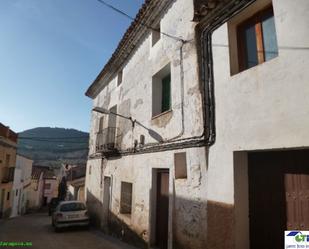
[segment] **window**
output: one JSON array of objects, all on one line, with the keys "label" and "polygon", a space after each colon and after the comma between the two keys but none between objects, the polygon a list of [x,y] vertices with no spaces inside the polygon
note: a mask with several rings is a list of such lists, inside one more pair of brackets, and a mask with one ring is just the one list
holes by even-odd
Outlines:
[{"label": "window", "polygon": [[15,167],[11,167],[9,168],[8,169],[8,179],[10,182],[14,180],[14,177]]},{"label": "window", "polygon": [[50,188],[51,190],[51,183],[45,183],[44,188],[45,189],[49,190]]},{"label": "window", "polygon": [[160,114],[170,110],[171,108],[171,81],[170,64],[166,66],[155,75],[153,76],[152,91],[153,89],[152,98],[153,98],[152,103],[152,115],[153,117]]},{"label": "window", "polygon": [[152,46],[153,46],[160,40],[161,36],[161,34],[160,23],[156,25],[152,31]]},{"label": "window", "polygon": [[91,167],[93,166],[89,165],[88,174],[91,175]]},{"label": "window", "polygon": [[8,154],[6,154],[6,161],[5,165],[8,167],[9,167],[10,161],[10,155]]},{"label": "window", "polygon": [[125,182],[121,182],[121,191],[120,208],[120,213],[125,214],[131,214],[132,210],[132,183]]},{"label": "window", "polygon": [[18,188],[16,191],[16,196],[18,196]]},{"label": "window", "polygon": [[104,124],[104,117],[102,117],[104,116],[100,117],[99,122],[98,132],[101,133],[103,130],[104,125],[103,127]]},{"label": "window", "polygon": [[270,6],[265,9],[255,14],[251,17],[240,23],[237,28],[238,48],[239,67],[239,71],[245,70],[272,59],[278,56],[278,49],[275,26],[273,10],[272,6]]},{"label": "window", "polygon": [[123,75],[123,71],[122,70],[118,72],[117,81],[117,86],[118,86],[122,83]]},{"label": "window", "polygon": [[10,192],[8,190],[7,195],[7,200],[10,200]]},{"label": "window", "polygon": [[175,175],[175,179],[186,179],[187,177],[187,168],[186,157],[186,153],[184,152],[182,153],[175,153],[174,156]]},{"label": "window", "polygon": [[86,207],[83,203],[79,202],[71,202],[73,203],[68,203],[60,205],[60,211],[63,212],[70,212],[81,211],[86,210]]}]

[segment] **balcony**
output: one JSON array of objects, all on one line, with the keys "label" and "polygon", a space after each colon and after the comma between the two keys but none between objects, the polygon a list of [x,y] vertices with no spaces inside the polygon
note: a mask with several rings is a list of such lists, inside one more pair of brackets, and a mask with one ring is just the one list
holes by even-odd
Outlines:
[{"label": "balcony", "polygon": [[121,142],[122,136],[118,128],[113,127],[109,127],[97,133],[96,140],[96,152],[99,152],[106,156],[118,155],[120,148],[121,150]]},{"label": "balcony", "polygon": [[1,183],[6,183],[13,182],[14,178],[14,174],[15,168],[13,167],[5,167],[3,170],[3,176],[1,180]]}]

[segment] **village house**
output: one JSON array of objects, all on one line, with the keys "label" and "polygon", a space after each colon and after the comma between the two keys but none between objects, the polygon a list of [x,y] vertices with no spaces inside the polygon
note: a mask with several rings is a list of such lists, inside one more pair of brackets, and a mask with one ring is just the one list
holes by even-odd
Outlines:
[{"label": "village house", "polygon": [[58,195],[58,185],[59,183],[55,174],[53,170],[47,168],[43,173],[43,179],[44,183],[43,192],[43,205],[45,206],[50,203],[51,199],[57,197]]},{"label": "village house", "polygon": [[12,190],[13,186],[14,174],[16,159],[16,155],[17,143],[18,135],[0,122],[0,217],[10,217],[12,210],[12,205],[13,195]]},{"label": "village house", "polygon": [[16,165],[14,177],[13,188],[13,205],[12,212],[11,216],[13,217],[24,214],[26,213],[29,205],[29,196],[31,181],[31,177],[33,160],[27,157],[17,154],[16,161]]},{"label": "village house", "polygon": [[286,0],[204,1],[196,0],[194,21],[199,23],[197,27],[197,35],[201,43],[200,67],[202,84],[206,89],[206,105],[209,115],[205,116],[212,122],[213,146],[206,147],[207,159],[207,234],[207,248],[235,248],[239,249],[284,248],[284,230],[309,230],[309,114],[309,70],[309,15],[309,0],[293,1]]},{"label": "village house", "polygon": [[[205,248],[206,214],[206,156],[203,138],[205,134],[202,109],[203,102],[200,87],[197,64],[198,58],[195,39],[195,28],[196,23],[192,22],[194,10],[192,1],[182,0],[175,1],[158,0],[154,1],[146,1],[128,30],[110,60],[85,94],[93,99],[93,106],[106,109],[104,114],[93,111],[90,135],[90,148],[86,179],[86,197],[89,211],[93,218],[104,230],[140,247],[144,247],[200,249]],[[147,26],[155,27],[150,30]]]},{"label": "village house", "polygon": [[34,166],[33,165],[32,174],[30,194],[30,208],[34,210],[40,209],[41,207],[45,206],[49,203],[51,199],[58,196],[58,186],[59,182],[52,169],[49,169],[48,167],[40,166],[36,166],[38,165]]},{"label": "village house", "polygon": [[31,182],[29,196],[29,209],[33,210],[37,210],[42,207],[43,203],[43,191],[44,185],[43,174],[43,170],[41,167],[33,166],[31,176]]},{"label": "village house", "polygon": [[68,188],[68,200],[74,200],[85,201],[85,180],[86,170],[86,166],[85,164],[83,165],[75,165],[71,166],[66,176]]},{"label": "village house", "polygon": [[309,158],[309,88],[308,84],[309,50],[309,1],[301,0],[296,2],[283,0],[147,0],[125,34],[111,58],[86,92],[93,100],[89,155],[86,176],[86,199],[92,219],[104,230],[122,239],[143,247],[200,249],[233,248],[240,249],[271,248],[283,248],[285,230],[309,230],[308,202],[309,184],[308,170]]}]

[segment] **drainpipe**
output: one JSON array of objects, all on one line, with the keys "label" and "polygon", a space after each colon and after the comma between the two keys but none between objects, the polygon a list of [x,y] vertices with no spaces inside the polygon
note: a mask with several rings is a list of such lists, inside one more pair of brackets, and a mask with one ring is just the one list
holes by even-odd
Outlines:
[{"label": "drainpipe", "polygon": [[[241,1],[235,0],[227,4],[220,10],[215,13],[215,16],[210,17],[206,16],[200,23],[199,26],[202,26],[201,35],[201,45],[202,53],[201,60],[202,64],[201,73],[201,77],[202,83],[204,87],[204,113],[205,139],[206,145],[211,146],[215,143],[216,139],[215,107],[215,93],[214,84],[213,65],[212,42],[212,36],[213,32],[230,19],[236,15],[251,4],[257,0],[245,0]],[[206,25],[205,25],[211,17],[213,19]]]},{"label": "drainpipe", "polygon": [[187,42],[188,41],[181,40],[180,53],[180,81],[181,99],[181,130],[179,134],[172,138],[165,140],[165,142],[171,141],[181,137],[184,133],[184,76],[183,59],[183,47]]}]

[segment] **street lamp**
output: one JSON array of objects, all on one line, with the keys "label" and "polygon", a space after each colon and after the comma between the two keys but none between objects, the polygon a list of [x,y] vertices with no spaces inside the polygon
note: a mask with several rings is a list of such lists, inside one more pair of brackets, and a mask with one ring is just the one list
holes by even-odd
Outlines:
[{"label": "street lamp", "polygon": [[107,114],[107,115],[111,114],[127,119],[131,121],[132,125],[133,128],[135,125],[136,120],[133,120],[132,117],[123,116],[123,115],[116,113],[113,112],[107,109],[100,107],[94,107],[92,110],[92,111],[97,112],[103,114]]},{"label": "street lamp", "polygon": [[95,107],[91,110],[102,114],[111,114],[122,117],[123,118],[130,120],[132,124],[132,128],[134,128],[136,122],[139,126],[140,126],[147,130],[150,136],[156,140],[157,141],[162,142],[163,140],[162,136],[153,130],[149,128],[148,128],[141,123],[135,119],[133,121],[132,117],[123,116],[123,115],[116,113],[110,111],[110,110],[100,107]]}]

